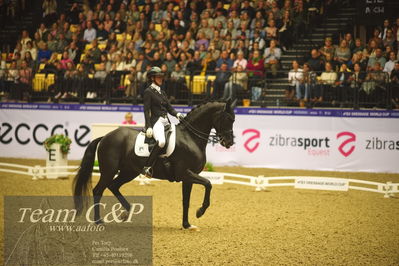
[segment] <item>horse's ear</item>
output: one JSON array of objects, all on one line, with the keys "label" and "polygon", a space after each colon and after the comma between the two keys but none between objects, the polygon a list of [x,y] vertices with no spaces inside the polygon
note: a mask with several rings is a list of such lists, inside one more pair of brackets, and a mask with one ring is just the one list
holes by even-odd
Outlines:
[{"label": "horse's ear", "polygon": [[234,110],[237,104],[237,99],[236,99],[231,103],[230,108],[234,113]]},{"label": "horse's ear", "polygon": [[230,112],[231,110],[231,99],[229,98],[226,103],[224,110],[227,112]]}]

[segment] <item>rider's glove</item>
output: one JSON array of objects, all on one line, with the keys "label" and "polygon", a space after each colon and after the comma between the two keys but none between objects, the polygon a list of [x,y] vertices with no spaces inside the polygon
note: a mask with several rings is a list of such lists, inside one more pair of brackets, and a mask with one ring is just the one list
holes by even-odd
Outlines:
[{"label": "rider's glove", "polygon": [[146,137],[148,138],[152,138],[153,134],[153,129],[151,128],[147,128],[146,133]]},{"label": "rider's glove", "polygon": [[179,113],[177,113],[176,117],[177,117],[179,121],[183,120],[185,116],[183,114]]}]

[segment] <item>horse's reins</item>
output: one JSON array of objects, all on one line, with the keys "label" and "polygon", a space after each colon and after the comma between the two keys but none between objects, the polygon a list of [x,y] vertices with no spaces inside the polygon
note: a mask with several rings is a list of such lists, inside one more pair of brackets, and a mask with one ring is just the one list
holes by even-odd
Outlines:
[{"label": "horse's reins", "polygon": [[179,121],[186,126],[194,135],[203,140],[209,141],[210,138],[213,142],[216,139],[217,143],[219,140],[217,139],[218,137],[217,135],[213,135],[205,133],[197,129],[193,126],[187,121],[184,119],[183,119]]},{"label": "horse's reins", "polygon": [[[227,132],[229,132],[232,130],[226,130],[222,132],[217,135],[214,135],[208,134],[201,131],[197,129],[184,119],[183,118],[180,122],[184,124],[194,135],[203,140],[209,141],[210,138],[212,142],[216,142],[215,143],[220,141],[220,137],[218,136],[219,135],[222,135]],[[221,125],[221,122],[220,123]]]}]

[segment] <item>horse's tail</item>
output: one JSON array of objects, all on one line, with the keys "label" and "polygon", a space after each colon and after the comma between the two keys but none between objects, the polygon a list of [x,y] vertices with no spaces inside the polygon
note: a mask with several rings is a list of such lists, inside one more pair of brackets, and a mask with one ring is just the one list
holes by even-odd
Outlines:
[{"label": "horse's tail", "polygon": [[99,137],[91,142],[87,148],[85,152],[78,172],[74,179],[73,184],[73,192],[75,208],[79,215],[83,209],[83,205],[87,205],[87,197],[89,194],[89,189],[91,186],[91,179],[94,163],[97,146],[100,141],[103,137]]}]

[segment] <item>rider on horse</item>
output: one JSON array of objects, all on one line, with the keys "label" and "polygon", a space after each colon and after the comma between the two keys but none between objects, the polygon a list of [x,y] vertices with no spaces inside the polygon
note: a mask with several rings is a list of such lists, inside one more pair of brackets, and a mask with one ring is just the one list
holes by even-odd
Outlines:
[{"label": "rider on horse", "polygon": [[142,174],[148,176],[152,177],[152,168],[166,143],[164,129],[165,131],[165,126],[170,124],[168,117],[168,113],[176,117],[180,120],[184,118],[183,114],[177,112],[171,105],[165,92],[161,89],[162,83],[163,85],[164,74],[159,67],[153,67],[147,72],[147,77],[151,83],[148,88],[144,92],[144,110],[145,120],[146,136],[149,138],[153,137],[157,141],[157,145],[155,145],[142,171]]}]

